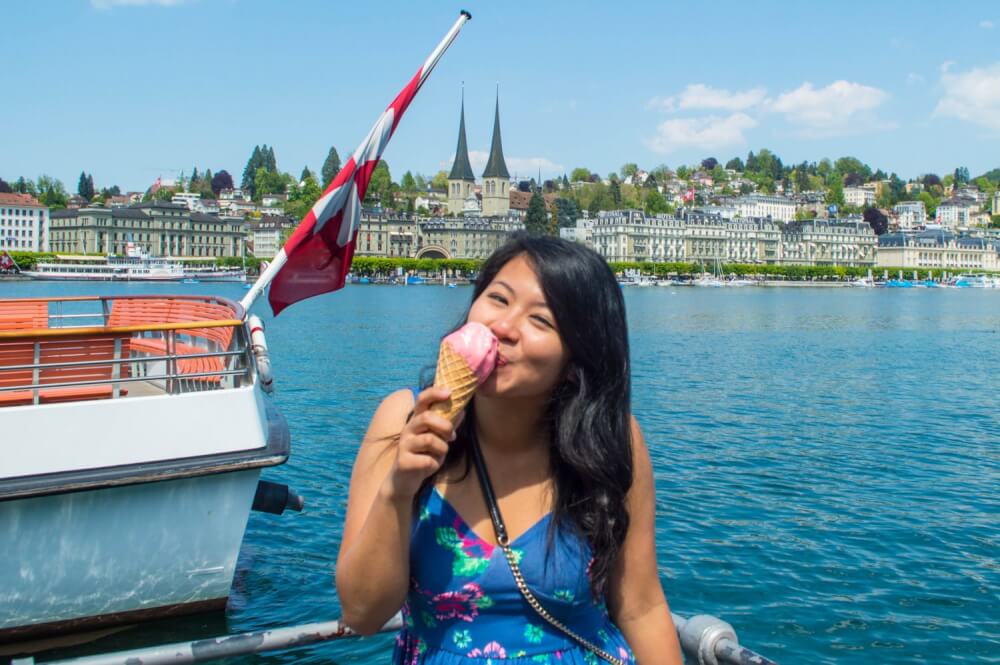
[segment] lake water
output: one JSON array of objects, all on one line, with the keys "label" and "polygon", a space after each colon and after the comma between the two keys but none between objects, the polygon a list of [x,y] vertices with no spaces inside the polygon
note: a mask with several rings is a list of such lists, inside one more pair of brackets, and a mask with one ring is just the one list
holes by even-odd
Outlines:
[{"label": "lake water", "polygon": [[[743,644],[782,663],[1000,663],[1000,290],[742,289],[651,288],[626,290],[633,359],[634,409],[649,443],[657,479],[657,549],[661,580],[673,610],[685,616],[706,612],[730,621]],[[338,293],[299,303],[273,321],[261,303],[276,379],[275,400],[289,421],[293,444],[291,461],[264,474],[269,479],[288,483],[307,498],[304,514],[251,515],[227,614],[162,622],[118,633],[96,644],[105,650],[336,618],[340,614],[332,582],[352,458],[371,414],[383,394],[416,383],[421,368],[434,364],[439,337],[459,319],[471,293],[470,288],[352,286]],[[0,283],[0,296],[162,292],[211,293],[237,299],[245,293],[238,284],[150,285]],[[250,658],[238,662],[297,663],[366,663],[386,660],[392,637],[385,636]]]}]

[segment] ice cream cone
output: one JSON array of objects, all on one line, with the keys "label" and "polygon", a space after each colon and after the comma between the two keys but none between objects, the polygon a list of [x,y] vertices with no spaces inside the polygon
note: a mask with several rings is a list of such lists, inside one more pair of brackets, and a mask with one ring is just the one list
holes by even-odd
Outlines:
[{"label": "ice cream cone", "polygon": [[443,342],[440,347],[434,383],[434,387],[446,387],[450,389],[451,395],[449,399],[432,405],[431,410],[440,413],[453,422],[457,420],[458,416],[465,408],[472,398],[479,383],[478,377],[475,372],[461,355],[453,349],[449,343]]}]

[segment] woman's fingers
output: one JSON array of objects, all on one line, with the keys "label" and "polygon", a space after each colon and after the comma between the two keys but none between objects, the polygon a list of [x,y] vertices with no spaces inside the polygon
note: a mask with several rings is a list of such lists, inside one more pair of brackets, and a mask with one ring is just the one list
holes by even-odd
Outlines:
[{"label": "woman's fingers", "polygon": [[434,411],[426,410],[413,416],[406,427],[411,432],[415,433],[431,432],[437,435],[446,441],[451,439],[454,433],[455,426],[449,419]]},{"label": "woman's fingers", "polygon": [[450,397],[451,393],[450,389],[443,387],[436,387],[432,386],[420,392],[417,398],[414,408],[414,415],[417,415],[430,409],[433,404],[445,401]]}]

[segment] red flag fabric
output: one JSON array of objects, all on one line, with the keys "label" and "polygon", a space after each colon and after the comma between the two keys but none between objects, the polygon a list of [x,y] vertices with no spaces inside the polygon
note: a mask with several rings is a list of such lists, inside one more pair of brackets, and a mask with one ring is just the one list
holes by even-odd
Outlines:
[{"label": "red flag fabric", "polygon": [[13,259],[5,249],[0,255],[0,270],[9,271],[13,269],[15,265]]},{"label": "red flag fabric", "polygon": [[268,298],[275,316],[288,306],[303,299],[342,288],[351,265],[360,218],[361,207],[372,173],[403,114],[418,91],[424,77],[425,64],[387,108],[369,134],[297,227],[284,246],[287,261],[271,282]]}]

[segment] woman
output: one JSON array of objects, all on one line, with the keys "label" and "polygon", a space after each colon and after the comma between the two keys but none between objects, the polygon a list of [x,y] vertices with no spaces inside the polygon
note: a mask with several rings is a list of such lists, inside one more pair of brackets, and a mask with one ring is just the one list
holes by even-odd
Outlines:
[{"label": "woman", "polygon": [[[630,413],[630,373],[625,313],[621,291],[603,258],[583,246],[554,238],[516,236],[484,262],[466,319],[488,326],[499,340],[498,368],[479,388],[457,427],[429,408],[449,395],[446,389],[401,390],[387,397],[376,410],[355,462],[335,580],[346,623],[362,634],[375,633],[402,605],[407,624],[397,640],[395,663],[468,663],[595,663],[609,655],[621,662],[682,663],[674,625],[657,576],[654,527],[655,498],[651,463],[639,426]],[[527,588],[547,612],[589,644],[584,644],[549,623],[525,600],[498,541],[472,451],[479,449],[515,562]]]}]

